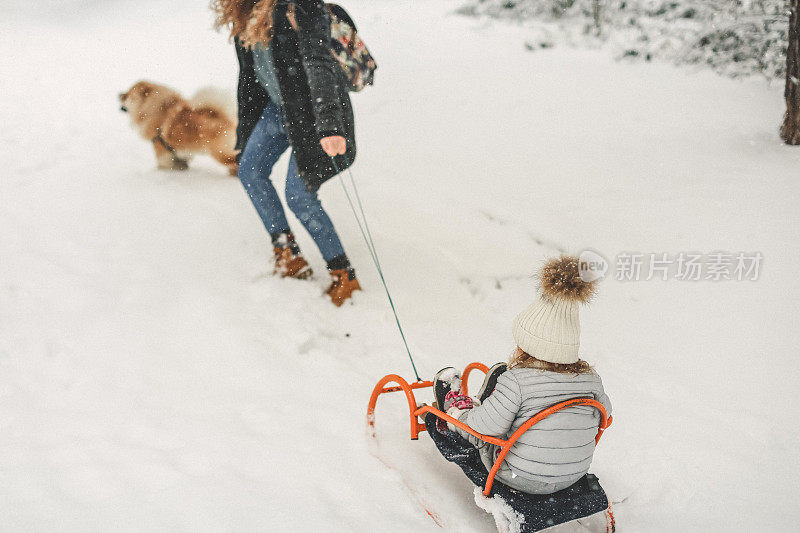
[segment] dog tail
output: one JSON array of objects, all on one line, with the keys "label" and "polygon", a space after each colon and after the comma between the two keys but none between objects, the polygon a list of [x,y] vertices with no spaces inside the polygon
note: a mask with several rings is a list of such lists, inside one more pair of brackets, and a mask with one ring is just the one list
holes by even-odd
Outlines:
[{"label": "dog tail", "polygon": [[226,115],[231,121],[236,122],[237,118],[237,106],[236,101],[230,93],[216,87],[207,86],[199,89],[190,100],[191,105],[196,108],[203,107],[212,107]]}]

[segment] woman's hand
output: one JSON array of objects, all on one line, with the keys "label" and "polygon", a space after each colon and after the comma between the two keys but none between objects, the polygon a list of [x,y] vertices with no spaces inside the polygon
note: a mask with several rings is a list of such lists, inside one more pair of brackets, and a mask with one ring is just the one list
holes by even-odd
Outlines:
[{"label": "woman's hand", "polygon": [[321,139],[320,143],[323,149],[328,156],[333,157],[337,155],[345,154],[346,150],[346,139],[341,136],[329,136]]}]

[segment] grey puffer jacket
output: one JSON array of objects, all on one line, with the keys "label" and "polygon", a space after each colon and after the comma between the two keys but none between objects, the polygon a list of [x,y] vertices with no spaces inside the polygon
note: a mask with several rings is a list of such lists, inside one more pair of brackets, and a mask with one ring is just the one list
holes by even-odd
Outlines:
[{"label": "grey puffer jacket", "polygon": [[[567,487],[587,473],[592,460],[600,417],[596,409],[586,406],[576,406],[557,412],[536,424],[523,434],[511,449],[496,476],[506,484],[527,492],[548,493]],[[495,390],[483,404],[464,411],[453,410],[451,414],[480,433],[505,439],[538,412],[554,404],[577,397],[590,397],[602,403],[610,417],[612,406],[597,372],[582,374],[565,374],[520,367],[505,371],[499,378]],[[464,431],[454,428],[474,445],[482,448],[482,456],[488,469],[493,462],[496,447],[484,444]]]}]

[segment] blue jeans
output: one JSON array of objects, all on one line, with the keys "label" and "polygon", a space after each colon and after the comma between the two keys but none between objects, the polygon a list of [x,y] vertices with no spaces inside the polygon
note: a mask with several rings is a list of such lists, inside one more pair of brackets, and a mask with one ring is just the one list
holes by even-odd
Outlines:
[{"label": "blue jeans", "polygon": [[[290,148],[290,142],[284,129],[281,110],[272,102],[265,107],[261,116],[249,138],[241,156],[238,175],[266,229],[272,235],[291,232],[282,204],[275,188],[270,179],[271,172],[275,164],[283,153]],[[323,208],[316,192],[310,192],[299,174],[293,155],[288,168],[285,192],[286,200],[289,207],[310,234],[326,262],[345,254],[337,233],[329,217]]]}]

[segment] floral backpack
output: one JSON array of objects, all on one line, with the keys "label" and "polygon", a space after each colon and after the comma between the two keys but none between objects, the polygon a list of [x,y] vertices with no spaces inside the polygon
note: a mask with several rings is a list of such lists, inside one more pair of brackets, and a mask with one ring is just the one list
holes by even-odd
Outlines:
[{"label": "floral backpack", "polygon": [[357,33],[356,26],[349,14],[340,6],[336,4],[326,4],[331,15],[331,47],[333,55],[344,71],[349,84],[348,90],[354,92],[361,91],[365,86],[374,84],[374,75],[377,65],[367,48],[364,42]]}]

